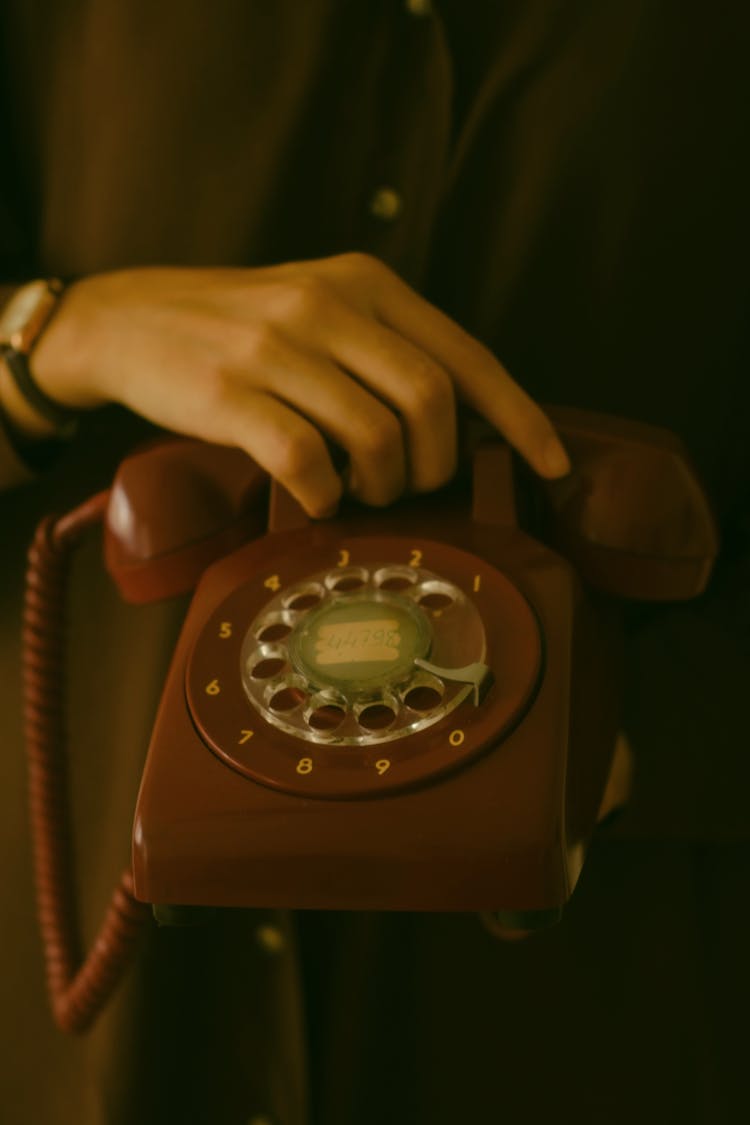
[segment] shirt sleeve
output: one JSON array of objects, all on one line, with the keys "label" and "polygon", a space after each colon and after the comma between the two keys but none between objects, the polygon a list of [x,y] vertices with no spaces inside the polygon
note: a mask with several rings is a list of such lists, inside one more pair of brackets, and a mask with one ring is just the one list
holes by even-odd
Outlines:
[{"label": "shirt sleeve", "polygon": [[4,417],[0,414],[0,490],[4,490],[26,482],[30,481],[35,475],[20,456],[13,443]]}]

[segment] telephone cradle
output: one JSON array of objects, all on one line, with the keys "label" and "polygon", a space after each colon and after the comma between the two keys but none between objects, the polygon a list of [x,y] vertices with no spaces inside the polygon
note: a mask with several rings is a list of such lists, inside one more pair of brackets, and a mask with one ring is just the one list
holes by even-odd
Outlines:
[{"label": "telephone cradle", "polygon": [[[571,455],[572,473],[558,482],[525,479],[525,494],[508,447],[496,440],[476,445],[468,474],[437,494],[407,498],[384,512],[346,505],[337,520],[311,521],[286,491],[272,484],[243,452],[184,439],[166,439],[134,453],[121,464],[112,487],[63,518],[43,521],[32,548],[25,623],[26,709],[38,891],[53,1008],[61,1026],[81,1031],[107,996],[150,903],[160,921],[186,906],[489,912],[508,926],[530,930],[557,921],[579,877],[609,774],[619,725],[620,662],[618,604],[621,599],[676,600],[697,596],[708,581],[719,543],[710,507],[680,442],[664,429],[558,406],[548,410]],[[103,521],[105,564],[125,600],[140,603],[195,590],[171,664],[149,747],[135,814],[131,872],[125,873],[96,946],[116,948],[105,965],[75,964],[73,923],[49,888],[57,881],[73,892],[68,858],[60,846],[66,813],[63,798],[45,780],[62,750],[62,714],[38,718],[38,699],[57,679],[62,629],[49,629],[50,614],[62,615],[64,557],[90,523]],[[527,521],[516,512],[531,498]]]}]

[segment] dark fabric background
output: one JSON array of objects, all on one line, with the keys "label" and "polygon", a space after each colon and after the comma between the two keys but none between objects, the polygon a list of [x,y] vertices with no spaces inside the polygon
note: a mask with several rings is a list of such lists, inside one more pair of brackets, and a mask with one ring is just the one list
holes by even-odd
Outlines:
[{"label": "dark fabric background", "polygon": [[[3,928],[0,1114],[11,1125],[127,1125],[174,1121],[233,1125],[257,1118],[302,1125],[309,1081],[316,1125],[519,1120],[599,1125],[734,1125],[746,1109],[742,1017],[747,1008],[748,747],[746,694],[750,664],[750,473],[747,360],[748,20],[741,6],[660,0],[511,0],[503,5],[437,1],[431,14],[415,17],[401,0],[257,4],[240,0],[6,1],[0,14],[0,120],[4,138],[0,187],[0,282],[49,273],[69,277],[136,264],[253,265],[359,249],[379,255],[493,348],[533,396],[667,425],[682,436],[709,489],[724,536],[722,557],[707,594],[690,606],[632,609],[624,723],[637,756],[632,807],[597,841],[562,925],[521,945],[500,945],[471,917],[316,915],[298,918],[310,1067],[306,1077],[301,1000],[292,929],[278,962],[261,957],[255,935],[263,917],[239,916],[199,935],[152,933],[137,969],[89,1040],[69,1043],[52,1030],[45,1007],[30,885],[19,709],[18,613],[24,547],[37,516],[99,488],[142,429],[115,410],[93,417],[52,476],[2,497],[0,654]],[[180,607],[134,611],[117,604],[93,543],[80,561],[74,588],[71,686],[77,842],[85,931],[90,934],[127,855],[132,803]],[[381,185],[395,186],[405,204],[397,222],[383,223],[367,207]]]}]

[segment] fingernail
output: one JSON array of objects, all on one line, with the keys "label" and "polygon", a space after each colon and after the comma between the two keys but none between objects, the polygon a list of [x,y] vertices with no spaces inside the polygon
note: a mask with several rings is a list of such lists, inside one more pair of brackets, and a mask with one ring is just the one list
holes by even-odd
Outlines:
[{"label": "fingernail", "polygon": [[553,438],[547,444],[544,451],[544,463],[547,470],[553,477],[560,477],[568,474],[571,470],[571,462],[566,452],[563,447],[557,439]]}]

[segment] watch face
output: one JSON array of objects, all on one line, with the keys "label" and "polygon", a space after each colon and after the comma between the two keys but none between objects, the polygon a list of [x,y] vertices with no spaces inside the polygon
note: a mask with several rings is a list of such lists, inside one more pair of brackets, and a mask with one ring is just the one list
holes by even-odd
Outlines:
[{"label": "watch face", "polygon": [[18,289],[0,312],[0,346],[9,347],[24,354],[28,354],[55,307],[62,288],[61,283],[44,280],[38,280],[25,285]]}]

